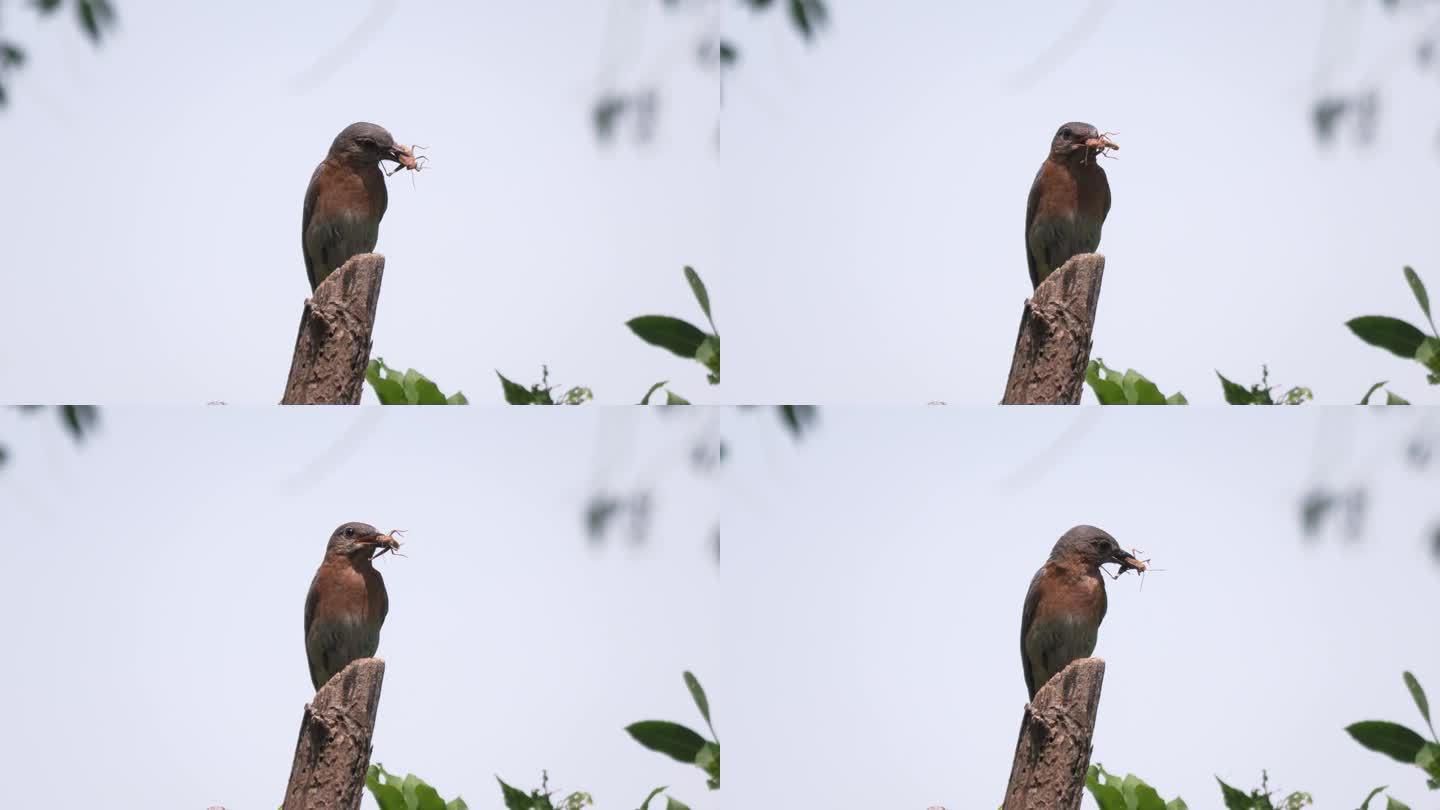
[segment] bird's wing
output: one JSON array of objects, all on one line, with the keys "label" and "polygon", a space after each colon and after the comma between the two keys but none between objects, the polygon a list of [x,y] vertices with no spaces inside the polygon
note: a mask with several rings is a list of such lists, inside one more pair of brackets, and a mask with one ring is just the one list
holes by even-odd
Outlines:
[{"label": "bird's wing", "polygon": [[1103,193],[1103,206],[1101,220],[1102,224],[1107,216],[1111,206],[1111,194],[1106,175],[1102,167],[1097,166],[1102,183],[1101,186]]},{"label": "bird's wing", "polygon": [[1025,223],[1025,250],[1029,272],[1033,287],[1038,288],[1040,281],[1035,259],[1030,249],[1029,240],[1029,231],[1035,216],[1040,194],[1040,179],[1046,167],[1043,162],[1034,179],[1028,196]]},{"label": "bird's wing", "polygon": [[1033,697],[1036,690],[1026,648],[1026,638],[1033,621],[1041,590],[1037,587],[1045,571],[1043,565],[1032,579],[1023,607],[1020,637],[1020,644],[1022,659],[1022,667],[1029,695]]},{"label": "bird's wing", "polygon": [[[314,171],[305,195],[302,214],[302,249],[307,275],[313,291],[318,285],[307,242],[307,236],[319,191],[320,186],[318,180],[325,165],[323,160]],[[307,629],[309,623],[307,611]]]},{"label": "bird's wing", "polygon": [[310,631],[314,618],[318,597],[318,591],[319,573],[318,570],[316,576],[312,581],[306,600],[304,610],[304,632],[308,644],[308,639]]}]

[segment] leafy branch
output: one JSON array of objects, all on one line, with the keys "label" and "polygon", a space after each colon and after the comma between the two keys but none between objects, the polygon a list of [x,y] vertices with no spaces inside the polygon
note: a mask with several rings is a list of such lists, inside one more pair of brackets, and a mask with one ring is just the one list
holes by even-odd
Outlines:
[{"label": "leafy branch", "polygon": [[[664,754],[680,762],[698,767],[706,773],[708,786],[712,791],[720,788],[720,745],[711,720],[708,699],[697,678],[687,670],[683,675],[687,687],[708,728],[713,739],[708,739],[686,726],[668,721],[648,720],[632,724],[625,729],[635,740],[648,749]],[[687,806],[667,795],[667,810],[687,810]],[[648,810],[649,802],[666,788],[653,789],[639,809]]]},{"label": "leafy branch", "polygon": [[[650,344],[666,350],[682,358],[695,360],[707,369],[707,381],[713,386],[720,383],[720,338],[712,316],[709,294],[698,273],[691,266],[685,266],[684,275],[712,331],[706,332],[683,319],[662,315],[647,315],[633,318],[626,324],[637,337]],[[656,391],[666,385],[668,380],[653,384],[639,403],[645,406]],[[687,400],[667,390],[667,405],[690,404]]]},{"label": "leafy branch", "polygon": [[[1395,317],[1372,315],[1356,317],[1346,322],[1346,326],[1363,341],[1406,359],[1412,359],[1426,369],[1428,384],[1440,386],[1440,334],[1433,320],[1427,290],[1414,268],[1404,266],[1403,274],[1430,328],[1431,335],[1427,336],[1421,329],[1406,321]],[[1360,403],[1367,404],[1370,396],[1386,382],[1373,384]],[[1409,404],[1405,400],[1387,392],[1387,404]]]}]

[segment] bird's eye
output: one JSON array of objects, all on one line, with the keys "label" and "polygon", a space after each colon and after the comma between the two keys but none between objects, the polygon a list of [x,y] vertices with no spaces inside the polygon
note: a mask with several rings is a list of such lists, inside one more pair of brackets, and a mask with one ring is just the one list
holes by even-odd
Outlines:
[{"label": "bird's eye", "polygon": [[367,137],[357,139],[357,142],[363,147],[367,149],[372,149],[376,146],[376,142],[372,139]]},{"label": "bird's eye", "polygon": [[1072,130],[1068,127],[1063,127],[1060,132],[1061,136],[1068,139],[1073,136]]},{"label": "bird's eye", "polygon": [[351,527],[347,527],[344,531],[344,535],[348,538],[354,536],[354,529]]}]

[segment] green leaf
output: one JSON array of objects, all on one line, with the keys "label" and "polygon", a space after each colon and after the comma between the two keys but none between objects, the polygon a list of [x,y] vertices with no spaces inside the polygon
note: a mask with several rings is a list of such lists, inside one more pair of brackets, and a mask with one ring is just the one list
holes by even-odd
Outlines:
[{"label": "green leaf", "polygon": [[1429,371],[1440,373],[1440,338],[1426,337],[1416,352],[1414,359],[1426,367]]},{"label": "green leaf", "polygon": [[638,809],[639,810],[648,810],[650,802],[654,799],[654,797],[666,789],[667,786],[661,786],[652,790],[646,797]]},{"label": "green leaf", "polygon": [[1182,392],[1178,392],[1166,398],[1166,404],[1171,405],[1188,405],[1188,401]]},{"label": "green leaf", "polygon": [[1386,316],[1360,316],[1345,323],[1356,336],[1365,342],[1384,349],[1406,359],[1410,359],[1414,357],[1425,337],[1424,333],[1416,327],[1403,320]]},{"label": "green leaf", "polygon": [[666,810],[689,810],[689,806],[681,802],[668,795],[666,797]]},{"label": "green leaf", "polygon": [[446,804],[446,810],[468,810],[468,805],[464,802],[463,798],[458,797]]},{"label": "green leaf", "polygon": [[1432,328],[1432,332],[1436,331],[1429,304],[1428,295],[1423,283],[1411,266],[1404,266],[1403,271],[1406,279],[1415,297]]},{"label": "green leaf", "polygon": [[1225,400],[1227,404],[1236,405],[1244,405],[1255,404],[1255,397],[1251,390],[1233,382],[1223,376],[1217,369],[1216,373],[1221,382]]},{"label": "green leaf", "polygon": [[1387,390],[1386,393],[1386,405],[1410,405],[1411,403],[1407,400]]},{"label": "green leaf", "polygon": [[707,335],[697,350],[694,358],[708,369],[710,373],[707,375],[711,384],[718,384],[720,375],[720,346],[718,337],[714,335]]},{"label": "green leaf", "polygon": [[1431,729],[1433,738],[1435,734],[1431,720],[1427,698],[1423,689],[1413,674],[1409,671],[1403,671],[1403,680],[1423,718]]},{"label": "green leaf", "polygon": [[1165,802],[1154,788],[1137,780],[1133,794],[1135,801],[1132,810],[1167,810]]},{"label": "green leaf", "polygon": [[1227,810],[1256,810],[1254,799],[1249,795],[1223,782],[1217,777],[1217,781],[1220,785]]},{"label": "green leaf", "polygon": [[501,383],[505,401],[512,405],[524,405],[535,404],[535,398],[530,389],[513,382],[496,370]]},{"label": "green leaf", "polygon": [[1129,810],[1124,797],[1119,788],[1109,784],[1091,784],[1087,783],[1087,787],[1101,810]]},{"label": "green leaf", "polygon": [[1131,368],[1125,374],[1122,383],[1128,403],[1136,405],[1165,405],[1165,398],[1155,384]]},{"label": "green leaf", "polygon": [[497,776],[497,780],[501,787],[506,810],[534,810],[534,803],[529,795],[507,784]]},{"label": "green leaf", "polygon": [[1391,797],[1387,794],[1387,801],[1386,810],[1410,810],[1409,806]]},{"label": "green leaf", "polygon": [[691,266],[685,266],[683,272],[693,292],[713,331],[718,334],[718,329],[715,327],[711,313],[710,302],[707,289],[696,271]]},{"label": "green leaf", "polygon": [[1178,797],[1166,804],[1166,810],[1188,810],[1188,806],[1182,799]]},{"label": "green leaf", "polygon": [[456,393],[447,398],[446,403],[450,405],[468,405],[469,403],[463,392],[457,391]]},{"label": "green leaf", "polygon": [[419,782],[414,789],[414,795],[416,799],[415,810],[447,810],[446,804],[434,788],[423,782]]},{"label": "green leaf", "polygon": [[1415,760],[1415,764],[1433,779],[1440,779],[1440,744],[1427,742],[1422,747]]},{"label": "green leaf", "polygon": [[652,385],[647,391],[642,399],[639,403],[641,405],[648,405],[650,397],[659,389],[663,386],[667,384],[668,380],[663,380]]},{"label": "green leaf", "polygon": [[414,369],[408,369],[402,379],[407,401],[413,405],[443,405],[447,403],[445,397],[434,383]]},{"label": "green leaf", "polygon": [[665,349],[683,358],[692,359],[705,339],[706,334],[693,325],[683,320],[668,316],[649,315],[634,318],[627,322],[627,326],[639,337],[646,342]]},{"label": "green leaf", "polygon": [[683,672],[683,679],[696,705],[711,731],[713,737],[718,738],[713,729],[707,696],[698,680],[689,670]]},{"label": "green leaf", "polygon": [[399,788],[390,784],[377,784],[369,786],[370,791],[381,810],[409,810],[403,794]]},{"label": "green leaf", "polygon": [[402,383],[394,378],[394,372],[385,365],[382,358],[373,358],[367,366],[366,378],[377,398],[382,405],[389,405],[406,404],[406,396]]},{"label": "green leaf", "polygon": [[1366,797],[1358,810],[1368,810],[1370,801],[1388,786],[1381,786],[1372,790]]},{"label": "green leaf", "polygon": [[1103,362],[1097,359],[1091,361],[1087,367],[1086,376],[1086,382],[1091,388],[1098,402],[1103,405],[1125,404],[1126,398],[1123,388],[1117,383],[1101,376],[1101,368],[1110,371],[1103,366]]},{"label": "green leaf", "polygon": [[638,742],[645,747],[666,755],[684,764],[692,764],[706,742],[698,733],[682,725],[666,721],[642,721],[627,726],[625,730]]},{"label": "green leaf", "polygon": [[711,790],[719,789],[720,783],[720,749],[717,744],[707,741],[695,758],[694,764],[707,774],[707,783]]},{"label": "green leaf", "polygon": [[1371,396],[1379,389],[1386,384],[1387,381],[1381,381],[1372,385],[1367,391],[1358,404],[1367,405]]},{"label": "green leaf", "polygon": [[667,389],[666,392],[666,405],[691,405],[692,403],[686,399],[680,396],[675,394]]},{"label": "green leaf", "polygon": [[1355,740],[1368,749],[1384,754],[1398,761],[1408,764],[1413,763],[1425,741],[1419,734],[1399,724],[1383,721],[1363,721],[1352,724],[1345,729]]}]

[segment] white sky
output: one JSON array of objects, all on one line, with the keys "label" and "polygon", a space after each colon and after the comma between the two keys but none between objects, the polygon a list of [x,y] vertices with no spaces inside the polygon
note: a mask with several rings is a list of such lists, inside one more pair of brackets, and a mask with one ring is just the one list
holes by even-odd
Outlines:
[{"label": "white sky", "polygon": [[[75,450],[48,413],[28,418],[0,409],[0,436],[13,454],[0,475],[0,521],[10,541],[0,611],[10,618],[0,682],[0,758],[35,784],[49,784],[64,806],[274,808],[284,792],[303,706],[311,696],[300,625],[306,592],[331,530],[348,519],[407,529],[405,558],[379,560],[392,603],[378,651],[388,667],[376,729],[374,760],[429,780],[448,798],[461,793],[474,808],[501,806],[495,774],[522,788],[537,786],[544,767],[556,788],[589,790],[605,808],[634,808],[652,787],[665,785],[698,810],[721,807],[700,772],[638,746],[622,729],[640,719],[666,719],[704,728],[680,675],[691,668],[707,689],[722,742],[734,701],[718,647],[720,576],[709,545],[718,512],[716,482],[689,471],[690,440],[715,426],[718,414],[707,409],[668,419],[639,409],[461,409],[419,418],[417,411],[195,407],[104,409],[100,433]],[[655,487],[653,532],[646,546],[632,546],[621,532],[595,547],[582,531],[582,507],[595,487]]]},{"label": "white sky", "polygon": [[[1309,385],[1322,403],[1354,403],[1372,382],[1386,379],[1413,401],[1440,402],[1419,366],[1360,343],[1342,324],[1358,314],[1386,314],[1424,322],[1400,273],[1410,263],[1440,298],[1440,255],[1433,190],[1440,182],[1434,73],[1414,69],[1412,44],[1427,15],[1383,14],[1376,2],[1059,3],[950,3],[912,0],[887,3],[835,2],[832,26],[808,49],[776,21],[759,17],[735,25],[743,65],[726,87],[723,126],[725,265],[734,268],[730,296],[743,303],[745,321],[730,340],[730,401],[997,403],[1002,393],[1023,300],[1030,292],[1022,241],[1023,209],[1030,184],[1058,124],[1077,118],[1118,133],[1118,160],[1105,164],[1115,199],[1100,247],[1107,261],[1094,353],[1119,368],[1134,367],[1194,402],[1223,402],[1214,369],[1249,384],[1269,362],[1274,382]],[[1322,90],[1349,90],[1380,78],[1382,123],[1374,148],[1320,148],[1310,128],[1310,104]],[[1110,7],[1066,60],[1029,86],[1016,87],[1012,79],[1096,7]]]},{"label": "white sky", "polygon": [[[727,803],[731,807],[980,808],[999,805],[1026,696],[1017,649],[1021,609],[1028,582],[1062,532],[1080,522],[1107,528],[1126,547],[1139,547],[1165,572],[1107,582],[1110,604],[1095,653],[1108,661],[1093,758],[1119,773],[1132,772],[1195,808],[1221,805],[1214,775],[1248,790],[1268,768],[1272,786],[1312,791],[1321,807],[1352,807],[1379,784],[1416,807],[1429,797],[1418,771],[1363,749],[1342,731],[1352,721],[1382,719],[1424,726],[1401,681],[1401,670],[1413,670],[1434,700],[1440,693],[1440,652],[1434,644],[1433,599],[1440,573],[1424,535],[1436,528],[1435,473],[1413,473],[1403,462],[1405,441],[1420,429],[1419,414],[1321,408],[1298,410],[1077,411],[1064,409],[896,408],[826,407],[817,431],[798,447],[754,420],[730,419],[724,431],[734,449],[725,500],[725,638],[736,707],[728,724]],[[1344,487],[1359,482],[1371,485],[1368,531],[1352,543],[1335,530],[1309,545],[1298,531],[1298,497],[1313,483]],[[1432,440],[1440,424],[1427,412]]]},{"label": "white sky", "polygon": [[[589,385],[602,402],[633,403],[662,378],[696,403],[721,400],[698,365],[642,343],[623,324],[638,314],[671,314],[704,324],[681,271],[689,263],[707,280],[721,333],[742,314],[717,263],[715,122],[718,92],[715,76],[695,66],[694,47],[714,15],[664,12],[655,2],[574,0],[557,4],[324,1],[303,3],[118,2],[119,27],[97,51],[65,14],[40,23],[27,8],[6,9],[5,34],[28,49],[30,62],[6,84],[12,102],[0,116],[0,144],[13,156],[0,198],[3,239],[0,374],[25,383],[9,398],[37,402],[277,402],[283,390],[307,283],[300,248],[300,216],[305,186],[338,130],[358,119],[380,123],[401,142],[427,145],[431,170],[389,178],[390,201],[377,248],[388,261],[374,339],[375,355],[429,374],[447,393],[462,388],[473,402],[502,402],[494,368],[523,383],[538,381],[542,362],[550,364],[552,382]],[[657,83],[663,104],[655,143],[600,146],[590,126],[591,105],[612,80],[619,89]],[[380,30],[319,84],[296,85],[337,51],[374,6],[397,9]]]}]

